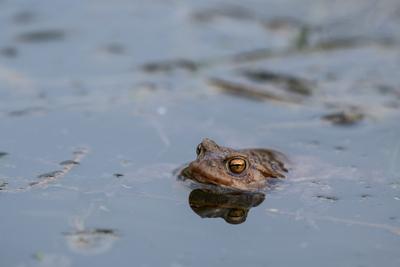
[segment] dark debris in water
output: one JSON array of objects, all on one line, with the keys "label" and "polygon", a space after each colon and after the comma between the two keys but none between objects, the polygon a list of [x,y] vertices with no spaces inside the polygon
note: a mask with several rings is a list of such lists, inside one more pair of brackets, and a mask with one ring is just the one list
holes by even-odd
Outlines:
[{"label": "dark debris in water", "polygon": [[208,8],[196,11],[191,14],[191,18],[195,21],[202,22],[210,22],[213,20],[220,18],[228,18],[232,19],[241,20],[255,19],[253,13],[249,10],[242,6],[232,5],[225,5],[220,7]]},{"label": "dark debris in water", "polygon": [[338,197],[330,195],[317,195],[316,198],[327,200],[332,201],[338,201],[339,199]]},{"label": "dark debris in water", "polygon": [[266,70],[246,70],[242,72],[245,77],[255,82],[262,83],[268,82],[276,84],[283,87],[283,88],[292,93],[295,93],[301,95],[307,96],[311,95],[313,90],[311,82],[307,80],[297,77],[290,75],[277,73]]},{"label": "dark debris in water", "polygon": [[46,173],[38,175],[37,177],[41,179],[52,178],[54,178],[59,175],[63,173],[62,172],[61,170],[55,170],[57,171],[53,171]]},{"label": "dark debris in water", "polygon": [[93,228],[95,229],[78,230],[80,231],[70,232],[65,232],[64,235],[69,236],[90,235],[88,236],[105,235],[109,235],[116,236],[117,234],[117,233],[114,229],[108,228]]},{"label": "dark debris in water", "polygon": [[346,126],[354,125],[355,124],[360,121],[364,119],[365,115],[359,111],[352,109],[353,110],[349,110],[337,112],[322,116],[322,119],[330,122],[335,125]]},{"label": "dark debris in water", "polygon": [[12,19],[15,24],[24,25],[32,23],[36,19],[36,15],[33,12],[29,11],[22,11],[15,14]]},{"label": "dark debris in water", "polygon": [[124,175],[125,174],[118,173],[114,173],[113,176],[117,178],[123,177]]},{"label": "dark debris in water", "polygon": [[10,190],[8,191],[23,192],[32,189],[32,188],[37,186],[44,187],[48,186],[50,183],[61,178],[67,174],[75,167],[80,164],[80,162],[88,152],[88,149],[84,148],[82,148],[73,152],[73,157],[71,160],[67,160],[60,162],[62,163],[59,164],[63,166],[61,170],[57,170],[41,174],[36,177],[40,179],[41,180],[30,182],[27,187],[22,187],[16,190]]},{"label": "dark debris in water", "polygon": [[348,149],[344,146],[337,145],[339,146],[335,146],[334,149],[338,151],[344,151]]},{"label": "dark debris in water", "polygon": [[1,55],[8,58],[14,58],[18,55],[18,51],[16,47],[12,46],[8,46],[10,47],[4,47],[0,49],[0,55]]},{"label": "dark debris in water", "polygon": [[286,97],[278,95],[273,92],[269,91],[266,89],[262,90],[258,88],[246,84],[233,82],[217,78],[209,79],[209,83],[217,88],[221,92],[239,97],[257,101],[266,101],[266,100],[291,103],[296,103],[300,101],[300,99],[293,98],[288,96]]},{"label": "dark debris in water", "polygon": [[61,165],[79,165],[80,163],[76,161],[72,160],[66,160],[59,163]]},{"label": "dark debris in water", "polygon": [[273,31],[286,31],[290,29],[300,30],[301,29],[308,26],[304,23],[304,22],[293,17],[275,17],[263,22],[262,25],[267,29]]},{"label": "dark debris in water", "polygon": [[119,55],[121,55],[125,53],[126,51],[126,49],[122,44],[118,43],[110,43],[104,47],[104,50],[110,54]]},{"label": "dark debris in water", "polygon": [[352,37],[347,37],[343,38],[340,38],[324,40],[309,48],[318,51],[316,50],[325,51],[340,49],[345,49],[358,47],[370,45],[393,46],[399,44],[396,40],[392,38],[372,38]]},{"label": "dark debris in water", "polygon": [[42,107],[30,107],[24,109],[16,110],[8,112],[8,116],[17,117],[19,117],[29,115],[43,114],[48,110]]},{"label": "dark debris in water", "polygon": [[4,181],[0,181],[0,191],[4,190],[7,186],[8,184],[8,183]]},{"label": "dark debris in water", "polygon": [[37,185],[41,183],[37,181],[33,181],[33,182],[28,183],[29,187],[32,187]]},{"label": "dark debris in water", "polygon": [[[385,48],[394,46],[398,46],[398,42],[390,38],[364,38],[350,37],[333,39],[323,40],[311,45],[306,45],[306,41],[301,40],[306,38],[299,35],[295,41],[294,45],[286,49],[273,50],[268,48],[262,48],[239,52],[229,56],[223,60],[214,60],[214,62],[223,63],[243,63],[264,60],[270,58],[279,58],[293,56],[303,54],[308,54],[332,51],[346,49],[351,49],[368,46],[379,46]],[[206,64],[210,66],[210,63]]]},{"label": "dark debris in water", "polygon": [[372,197],[372,195],[368,194],[361,194],[361,198],[365,199],[368,198]]},{"label": "dark debris in water", "polygon": [[[301,25],[290,25],[296,28],[298,35],[295,39],[293,45],[287,48],[281,49],[259,48],[246,51],[241,51],[230,55],[207,58],[197,61],[181,58],[162,61],[150,62],[139,66],[140,70],[150,73],[165,72],[170,72],[178,70],[182,70],[194,72],[204,67],[208,67],[216,65],[233,64],[240,64],[248,62],[264,60],[270,58],[279,58],[300,55],[332,51],[346,49],[351,49],[368,46],[380,46],[385,48],[389,47],[398,46],[398,41],[392,38],[377,38],[349,37],[326,39],[321,40],[312,44],[309,40],[310,31],[320,29],[301,23]],[[300,91],[309,91],[303,88]],[[312,87],[309,83],[306,87]]]},{"label": "dark debris in water", "polygon": [[175,59],[177,60],[172,60],[155,62],[147,63],[141,66],[140,69],[146,72],[152,73],[161,72],[169,72],[181,69],[181,70],[185,70],[191,72],[197,71],[199,67],[199,63],[190,60],[184,59]]},{"label": "dark debris in water", "polygon": [[0,151],[0,158],[7,156],[8,154],[9,153]]},{"label": "dark debris in water", "polygon": [[115,230],[106,228],[98,228],[93,230],[94,233],[103,234],[115,234]]},{"label": "dark debris in water", "polygon": [[398,99],[400,99],[400,87],[398,88],[397,88],[393,86],[382,84],[378,85],[377,84],[377,89],[381,94],[388,95],[386,94],[392,95]]},{"label": "dark debris in water", "polygon": [[49,29],[47,30],[42,30],[27,32],[18,35],[16,38],[17,41],[25,43],[35,43],[44,42],[55,41],[59,41],[64,39],[66,34],[64,30],[56,29]]},{"label": "dark debris in water", "polygon": [[114,241],[120,238],[120,234],[118,234],[116,230],[109,228],[93,228],[91,229],[81,229],[69,232],[64,232],[63,234],[65,237],[68,245],[71,250],[78,253],[88,255],[100,254],[105,252],[112,248]]}]

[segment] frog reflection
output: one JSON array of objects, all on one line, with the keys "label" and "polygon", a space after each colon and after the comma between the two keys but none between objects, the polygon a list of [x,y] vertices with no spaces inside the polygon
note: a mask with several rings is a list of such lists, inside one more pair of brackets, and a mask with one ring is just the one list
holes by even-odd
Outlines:
[{"label": "frog reflection", "polygon": [[192,210],[202,218],[223,218],[227,223],[234,224],[240,224],[246,221],[247,216],[250,209],[259,205],[264,201],[265,197],[264,193],[244,192],[235,192],[231,191],[227,192],[221,192],[216,190],[206,189],[194,189],[189,196],[189,203]]}]

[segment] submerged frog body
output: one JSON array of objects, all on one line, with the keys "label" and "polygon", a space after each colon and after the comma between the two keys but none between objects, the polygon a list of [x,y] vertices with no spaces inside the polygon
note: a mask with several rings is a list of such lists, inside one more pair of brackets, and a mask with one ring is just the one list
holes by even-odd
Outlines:
[{"label": "submerged frog body", "polygon": [[205,139],[197,146],[197,159],[189,163],[189,165],[181,171],[181,176],[202,183],[215,185],[227,188],[248,191],[252,191],[260,189],[267,185],[268,179],[284,178],[287,170],[284,164],[287,160],[285,156],[281,153],[273,150],[265,149],[246,149],[236,150],[218,145],[213,141],[209,139]]}]

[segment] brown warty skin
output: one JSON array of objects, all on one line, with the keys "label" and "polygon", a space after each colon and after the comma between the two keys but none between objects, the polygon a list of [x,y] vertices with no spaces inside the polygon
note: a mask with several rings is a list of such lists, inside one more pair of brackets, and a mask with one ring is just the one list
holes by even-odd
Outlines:
[{"label": "brown warty skin", "polygon": [[187,167],[182,170],[180,175],[186,178],[194,180],[201,183],[212,184],[223,187],[247,191],[252,191],[261,189],[266,186],[269,179],[284,178],[284,174],[288,171],[284,165],[287,159],[282,153],[273,150],[265,149],[246,149],[236,150],[226,147],[220,146],[210,139],[205,138],[197,147],[197,159],[189,163]]}]

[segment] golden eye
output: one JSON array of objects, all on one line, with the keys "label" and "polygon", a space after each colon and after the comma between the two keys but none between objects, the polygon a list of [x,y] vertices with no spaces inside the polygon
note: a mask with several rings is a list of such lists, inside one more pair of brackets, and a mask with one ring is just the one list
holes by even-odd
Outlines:
[{"label": "golden eye", "polygon": [[200,154],[202,149],[201,144],[199,144],[196,149],[196,154],[199,155]]},{"label": "golden eye", "polygon": [[246,160],[245,160],[242,158],[233,158],[228,162],[228,166],[230,171],[236,174],[239,174],[243,172],[246,168]]}]

